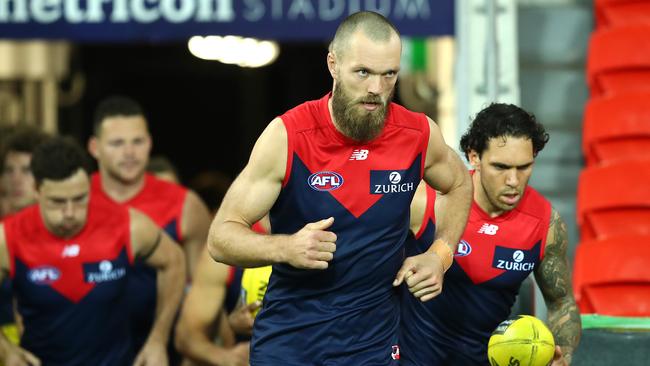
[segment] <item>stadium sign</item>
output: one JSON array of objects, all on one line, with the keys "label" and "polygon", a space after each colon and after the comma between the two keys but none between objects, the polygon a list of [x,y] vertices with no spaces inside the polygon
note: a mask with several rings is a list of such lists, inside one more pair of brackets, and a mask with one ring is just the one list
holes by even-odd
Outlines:
[{"label": "stadium sign", "polygon": [[0,0],[0,38],[31,38],[64,39],[86,41],[173,40],[184,40],[193,35],[224,35],[228,34],[278,39],[303,39],[322,40],[330,38],[340,21],[348,15],[361,10],[378,11],[392,20],[404,35],[419,36],[453,34],[453,0]]}]

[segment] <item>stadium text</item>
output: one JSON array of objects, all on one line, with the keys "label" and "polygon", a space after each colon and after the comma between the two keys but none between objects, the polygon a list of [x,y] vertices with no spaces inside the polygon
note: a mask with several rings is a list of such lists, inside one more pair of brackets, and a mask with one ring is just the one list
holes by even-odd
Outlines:
[{"label": "stadium text", "polygon": [[233,0],[0,0],[0,23],[24,23],[33,22],[46,24],[61,21],[72,24],[91,23],[125,23],[129,22],[146,23],[161,21],[172,23],[195,22],[208,22],[226,23],[241,19],[250,22],[266,20],[279,21],[313,20],[324,21],[333,21],[352,13],[362,10],[376,11],[395,20],[425,20],[430,18],[432,13],[430,0],[243,0],[239,1]]}]

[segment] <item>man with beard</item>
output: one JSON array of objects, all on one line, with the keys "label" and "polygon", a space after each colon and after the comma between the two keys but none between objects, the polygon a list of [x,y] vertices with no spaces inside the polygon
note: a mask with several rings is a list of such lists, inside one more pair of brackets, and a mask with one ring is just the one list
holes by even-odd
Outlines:
[{"label": "man with beard", "polygon": [[[455,260],[447,274],[445,292],[428,303],[415,302],[405,287],[403,291],[400,341],[402,348],[401,364],[411,366],[488,366],[487,345],[492,331],[509,316],[521,283],[533,272],[548,308],[548,323],[557,344],[553,366],[569,365],[580,337],[581,327],[579,314],[572,292],[570,268],[567,259],[568,238],[565,223],[544,197],[528,185],[536,155],[544,148],[549,136],[533,116],[517,106],[506,104],[492,104],[478,114],[462,139],[460,145],[473,169],[474,200],[465,232],[455,254]],[[412,208],[412,228],[416,239],[406,245],[406,255],[416,255],[425,251],[435,232],[441,204],[446,197],[437,196],[432,189],[418,189]]]},{"label": "man with beard", "polygon": [[[395,287],[405,281],[412,294],[424,302],[441,293],[444,272],[451,266],[452,255],[466,222],[471,200],[471,180],[459,157],[445,144],[437,126],[423,114],[411,112],[391,101],[400,65],[401,43],[399,33],[386,18],[374,12],[360,12],[351,15],[339,26],[327,56],[327,66],[333,78],[332,94],[300,105],[272,121],[256,142],[247,165],[228,191],[212,225],[208,242],[209,252],[216,261],[244,267],[273,265],[267,292],[254,326],[250,358],[251,365],[396,365],[399,361],[398,329],[399,323],[398,299]],[[439,223],[436,240],[424,254],[404,259],[403,246],[409,227],[409,204],[421,178],[449,198]],[[273,235],[257,235],[249,227],[268,212]]]},{"label": "man with beard", "polygon": [[[130,98],[115,95],[106,99],[100,103],[95,112],[94,123],[94,135],[89,142],[89,151],[97,159],[99,172],[92,175],[91,186],[92,192],[95,197],[118,205],[135,208],[146,214],[172,237],[176,241],[181,243],[187,259],[188,275],[192,271],[205,242],[210,222],[210,217],[206,206],[195,193],[179,185],[158,179],[152,175],[145,172],[152,144],[147,122],[143,110],[139,104]],[[156,311],[156,272],[140,263],[136,263],[133,276],[128,280],[129,294],[128,299],[132,316],[134,349],[139,349],[147,339]],[[179,357],[170,346],[170,359],[172,364],[176,363]]]}]

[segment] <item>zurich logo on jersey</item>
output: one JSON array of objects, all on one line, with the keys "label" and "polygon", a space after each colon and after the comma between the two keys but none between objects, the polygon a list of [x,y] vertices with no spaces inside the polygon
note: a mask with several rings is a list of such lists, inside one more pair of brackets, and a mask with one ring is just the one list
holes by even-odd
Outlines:
[{"label": "zurich logo on jersey", "polygon": [[342,176],[336,172],[326,171],[321,171],[313,174],[309,176],[308,181],[309,186],[313,189],[319,191],[329,191],[337,189],[341,187],[344,181]]},{"label": "zurich logo on jersey", "polygon": [[408,170],[371,170],[370,183],[370,194],[381,194],[402,193],[413,192],[418,184],[408,174]]},{"label": "zurich logo on jersey", "polygon": [[471,245],[466,241],[465,240],[461,240],[458,245],[455,253],[454,256],[458,257],[462,257],[466,256],[470,254],[472,250]]},{"label": "zurich logo on jersey", "polygon": [[98,263],[94,263],[84,264],[84,268],[86,273],[86,283],[99,283],[113,281],[120,279],[126,275],[126,268],[119,266],[118,262],[114,263],[108,260],[103,260]]},{"label": "zurich logo on jersey", "polygon": [[61,277],[61,273],[57,268],[50,266],[42,266],[30,270],[27,275],[29,280],[34,283],[40,285],[46,285],[51,284],[57,281]]},{"label": "zurich logo on jersey", "polygon": [[529,250],[511,248],[499,246],[496,246],[495,248],[492,266],[495,268],[508,271],[523,272],[528,272],[533,271],[539,256],[537,252],[537,246]]}]

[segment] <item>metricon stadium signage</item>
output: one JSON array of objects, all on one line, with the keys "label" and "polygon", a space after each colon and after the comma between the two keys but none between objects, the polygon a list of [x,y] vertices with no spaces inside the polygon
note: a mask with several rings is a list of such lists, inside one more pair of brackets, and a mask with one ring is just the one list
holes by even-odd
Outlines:
[{"label": "metricon stadium signage", "polygon": [[0,38],[54,38],[95,41],[184,39],[193,35],[228,34],[284,39],[329,39],[339,22],[348,15],[360,10],[378,11],[393,21],[403,34],[415,36],[453,34],[453,0],[0,0]]}]

